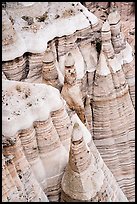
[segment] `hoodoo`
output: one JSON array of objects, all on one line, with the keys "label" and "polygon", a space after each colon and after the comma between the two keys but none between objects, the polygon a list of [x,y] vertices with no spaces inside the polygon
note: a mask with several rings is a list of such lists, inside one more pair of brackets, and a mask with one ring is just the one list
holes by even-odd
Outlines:
[{"label": "hoodoo", "polygon": [[135,15],[134,2],[18,2],[2,2],[2,202],[135,202],[135,197],[135,30]]}]

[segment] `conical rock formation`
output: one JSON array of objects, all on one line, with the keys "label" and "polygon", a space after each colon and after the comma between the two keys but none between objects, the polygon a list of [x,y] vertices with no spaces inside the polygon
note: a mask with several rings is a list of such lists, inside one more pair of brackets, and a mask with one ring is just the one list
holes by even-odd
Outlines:
[{"label": "conical rock formation", "polygon": [[[79,124],[75,122],[73,129],[70,151],[69,156],[69,161],[62,179],[62,186],[61,201],[66,202],[78,202],[87,201],[85,202],[96,201],[111,201],[113,202],[123,200],[127,201],[127,199],[117,184],[113,176],[109,171],[107,168],[107,175],[109,175],[107,180],[104,174],[106,174],[106,170],[104,167],[102,170],[103,162],[99,163],[96,161],[100,160],[100,155],[98,155],[98,158],[95,158],[94,151],[92,154],[92,149],[88,147],[87,146],[83,138],[82,132]],[[106,195],[104,195],[104,190],[106,193]]]}]

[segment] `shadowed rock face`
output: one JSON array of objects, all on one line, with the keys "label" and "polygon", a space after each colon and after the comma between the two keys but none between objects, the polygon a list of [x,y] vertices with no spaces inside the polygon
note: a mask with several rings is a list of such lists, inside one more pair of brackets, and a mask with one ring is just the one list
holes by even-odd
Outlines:
[{"label": "shadowed rock face", "polygon": [[[107,2],[87,2],[83,5],[78,2],[53,2],[7,2],[2,11],[2,104],[2,141],[3,145],[2,184],[2,201],[34,202],[54,201],[73,202],[82,201],[91,202],[115,202],[134,201],[135,195],[135,149],[134,145],[135,133],[135,84],[134,35],[128,34],[133,30],[134,18],[130,3],[124,2],[113,2],[109,6]],[[127,22],[124,16],[123,12],[127,13]],[[128,27],[125,23],[131,22]]]}]

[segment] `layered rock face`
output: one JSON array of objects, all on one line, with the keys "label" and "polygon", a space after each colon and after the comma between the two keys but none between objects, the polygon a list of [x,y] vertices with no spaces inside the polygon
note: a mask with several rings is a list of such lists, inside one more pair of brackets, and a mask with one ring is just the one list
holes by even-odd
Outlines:
[{"label": "layered rock face", "polygon": [[60,89],[61,87],[61,83],[60,83],[58,71],[55,65],[55,59],[56,59],[53,54],[53,52],[49,50],[48,52],[48,49],[45,53],[44,59],[43,60],[42,75],[42,79],[43,81],[41,82],[54,86],[56,88]]},{"label": "layered rock face", "polygon": [[[45,85],[18,82],[14,81],[3,80],[3,130],[3,202],[8,201],[16,202],[19,201],[35,202],[37,201],[42,202],[55,201],[72,201],[76,200],[81,201],[122,201],[128,201],[126,197],[118,185],[114,177],[101,158],[94,144],[90,134],[77,115],[71,114],[71,119],[67,114],[64,104],[57,90],[51,86]],[[69,196],[70,189],[73,194],[73,187],[71,190],[70,186],[73,186],[76,190],[77,183],[77,179],[84,180],[87,178],[89,182],[85,181],[84,191],[81,195],[76,191],[74,197]],[[69,162],[72,174],[76,172],[81,174],[76,179],[71,181],[71,172],[68,177],[70,185],[64,185],[67,182],[65,178],[68,170],[67,162]],[[62,128],[57,122],[61,115],[64,119],[62,122]],[[48,94],[51,90],[57,103],[52,102],[52,96]],[[84,131],[86,130],[84,137],[82,131]],[[39,93],[36,98],[35,92]],[[19,124],[15,127],[13,123]],[[69,131],[65,129],[66,124]],[[72,130],[72,124],[74,124],[73,131]],[[10,184],[10,189],[6,186]],[[79,192],[81,187],[78,185]],[[64,190],[64,186],[68,188]],[[65,134],[68,138],[64,137]],[[62,188],[61,185],[61,179],[62,181]],[[61,195],[61,200],[60,199],[60,191]]]},{"label": "layered rock face", "polygon": [[[36,201],[43,202],[48,202],[48,199],[46,195],[42,189],[41,186],[37,180],[35,175],[31,168],[31,167],[26,158],[24,154],[20,139],[16,137],[16,144],[8,146],[4,146],[3,153],[4,155],[3,160],[5,161],[6,159],[6,163],[4,161],[3,168],[2,172],[3,174],[2,190],[3,192],[2,201],[5,202],[38,202]],[[11,157],[12,155],[13,159],[9,157]]]},{"label": "layered rock face", "polygon": [[135,2],[85,2],[85,6],[93,13],[104,22],[109,14],[113,9],[113,8],[118,10],[119,14],[120,14],[122,23],[121,28],[122,32],[124,32],[124,34],[127,40],[131,45],[133,49],[134,52],[135,50]]},{"label": "layered rock face", "polygon": [[[126,53],[126,49],[128,49],[128,43],[123,43],[123,40],[118,39],[119,41],[119,46],[112,38],[112,43],[117,46],[113,48],[117,48],[109,57],[106,51],[112,49],[112,44],[108,44],[108,49],[104,45],[104,41],[102,38],[102,51],[100,57],[98,66],[95,77],[95,81],[93,101],[93,116],[94,114],[93,128],[95,143],[102,156],[102,157],[107,165],[111,170],[117,179],[120,186],[129,199],[132,200],[134,196],[134,176],[135,167],[134,165],[135,161],[134,153],[134,147],[135,131],[134,133],[135,125],[134,123],[135,119],[135,114],[133,105],[132,100],[133,95],[130,95],[130,86],[128,86],[128,81],[127,81],[123,70],[120,61],[123,57],[123,65],[124,63],[124,59],[129,62],[133,60],[132,54]],[[109,154],[114,158],[118,158],[116,159],[110,161]],[[118,28],[115,26],[115,33],[118,32]],[[108,17],[109,21],[113,22],[112,21],[111,16]],[[127,171],[129,176],[125,177]],[[126,185],[131,186],[126,189]],[[121,178],[123,174],[123,179]],[[114,32],[113,30],[110,32]]]},{"label": "layered rock face", "polygon": [[83,138],[82,132],[79,124],[75,123],[74,125],[71,142],[68,164],[65,170],[65,172],[62,179],[62,184],[61,201],[64,202],[91,202],[89,201],[96,202],[114,202],[123,201],[127,202],[128,201],[126,197],[121,190],[112,174],[111,173],[99,156],[96,158],[97,151],[96,147],[92,144],[90,146],[90,150],[89,148],[86,144]]},{"label": "layered rock face", "polygon": [[[82,39],[87,39],[95,43],[96,39],[100,36],[98,32],[99,28],[98,19],[84,7],[79,3],[70,3],[64,2],[64,11],[62,10],[60,5],[58,2],[54,4],[46,2],[48,3],[37,3],[33,5],[22,7],[7,7],[5,16],[6,16],[3,20],[3,27],[5,27],[3,33],[3,41],[7,42],[6,33],[8,30],[5,24],[9,23],[9,27],[14,31],[17,37],[16,38],[13,43],[11,41],[9,46],[6,44],[3,45],[3,69],[6,73],[9,72],[8,79],[13,79],[10,75],[10,71],[9,69],[13,67],[10,63],[8,63],[9,67],[7,69],[5,62],[10,61],[16,66],[16,70],[18,70],[18,65],[15,64],[15,59],[21,57],[25,53],[25,58],[27,55],[27,62],[28,66],[26,79],[24,80],[31,82],[37,81],[37,78],[42,76],[45,80],[45,75],[43,70],[45,70],[45,66],[50,69],[51,75],[53,75],[53,79],[57,81],[57,77],[54,73],[57,68],[59,73],[58,72],[60,83],[65,79],[62,79],[62,73],[64,73],[64,64],[65,56],[67,52],[71,51],[74,56],[77,65],[81,64],[83,67],[77,70],[79,79],[83,78],[84,70],[84,63],[82,55],[79,46]],[[53,53],[56,69],[51,67],[47,64],[49,60],[46,52],[47,46]],[[14,76],[14,80],[21,80],[24,78],[18,78]],[[15,36],[12,31],[12,38],[15,38]],[[78,17],[81,22],[81,24],[77,21]],[[31,16],[28,15],[31,8]],[[8,20],[9,16],[12,16],[11,20]],[[81,58],[81,61],[78,60],[78,57]],[[16,51],[13,47],[17,47]],[[14,68],[13,73],[16,72]],[[53,22],[51,25],[51,21]]]},{"label": "layered rock face", "polygon": [[82,93],[80,85],[77,81],[76,78],[76,70],[75,65],[74,67],[75,62],[70,52],[66,58],[65,63],[65,70],[64,85],[61,93],[64,98],[71,109],[76,111],[76,112],[79,116],[82,122],[84,123],[85,121],[84,102],[83,104],[82,97]]},{"label": "layered rock face", "polygon": [[[131,40],[127,36],[127,31],[123,25],[123,6],[120,11],[122,21],[117,9],[118,4],[113,2],[108,10],[108,2],[84,4],[95,13],[97,17],[79,2],[39,2],[7,2],[2,12],[2,85],[3,89],[2,93],[3,101],[2,111],[3,157],[2,171],[3,175],[3,201],[44,202],[53,201],[72,202],[82,201],[91,202],[103,202],[134,201],[135,195],[135,148],[134,144],[135,134],[135,74],[134,51],[134,34]],[[103,18],[99,12],[107,12]]]},{"label": "layered rock face", "polygon": [[[45,85],[38,85],[24,82],[24,83],[12,81],[5,80],[3,83],[3,149],[3,154],[6,158],[13,154],[13,160],[15,164],[14,169],[18,172],[18,176],[21,175],[21,179],[20,183],[27,191],[31,190],[25,185],[30,185],[30,181],[33,186],[33,182],[37,184],[37,188],[40,188],[37,195],[36,191],[32,190],[32,193],[36,196],[35,194],[40,197],[45,193],[48,197],[50,201],[59,201],[60,184],[63,172],[67,162],[71,136],[72,128],[70,119],[65,109],[63,101],[60,97],[58,90],[52,87]],[[39,201],[38,197],[30,199],[28,194],[26,191],[28,201]],[[30,177],[28,182],[25,176],[26,173]],[[39,92],[39,96],[35,97],[35,93]],[[53,95],[56,102],[55,104],[52,100]],[[63,120],[60,124],[59,122],[61,117]],[[40,201],[46,201],[46,196],[44,200],[43,199]],[[11,96],[13,98],[10,100]],[[13,124],[16,123],[16,126]]]}]

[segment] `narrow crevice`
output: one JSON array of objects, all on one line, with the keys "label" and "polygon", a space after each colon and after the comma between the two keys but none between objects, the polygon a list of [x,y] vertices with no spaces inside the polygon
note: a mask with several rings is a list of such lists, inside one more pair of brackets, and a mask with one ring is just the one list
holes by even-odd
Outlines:
[{"label": "narrow crevice", "polygon": [[102,41],[98,39],[97,41],[96,39],[96,48],[97,54],[97,58],[99,61],[100,52],[101,54]]},{"label": "narrow crevice", "polygon": [[25,56],[24,56],[26,59],[25,74],[25,78],[27,78],[29,73],[29,62],[28,53],[25,53]]},{"label": "narrow crevice", "polygon": [[94,99],[93,101],[94,95],[94,84],[96,76],[96,69],[94,72],[93,79],[92,92],[92,98],[90,103],[92,115],[92,129],[93,141],[94,139],[94,112],[93,103]]},{"label": "narrow crevice", "polygon": [[91,123],[92,121],[91,127],[92,125],[92,131],[91,129],[92,133],[92,137],[94,141],[94,116],[93,103],[93,99],[90,103],[91,111],[92,116]]},{"label": "narrow crevice", "polygon": [[58,45],[59,41],[58,38],[55,38],[55,44],[56,52],[57,60],[59,63],[59,58],[58,49]]}]

